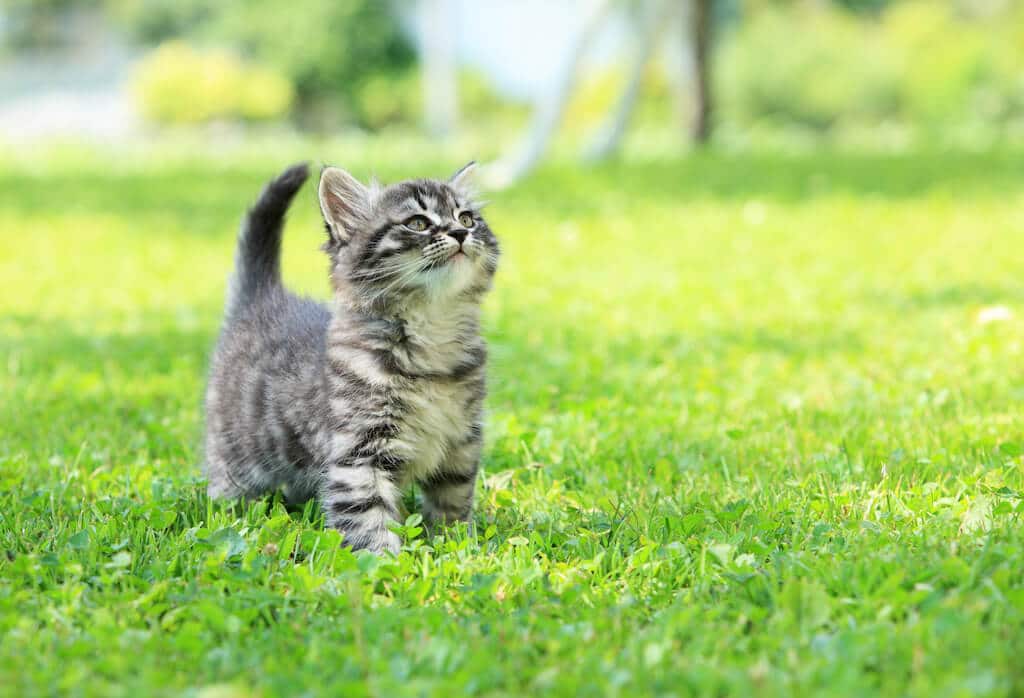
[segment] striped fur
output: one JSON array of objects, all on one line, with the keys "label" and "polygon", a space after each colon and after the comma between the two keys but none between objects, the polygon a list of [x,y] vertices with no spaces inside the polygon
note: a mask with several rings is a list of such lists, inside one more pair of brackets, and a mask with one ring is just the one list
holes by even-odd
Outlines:
[{"label": "striped fur", "polygon": [[267,186],[243,222],[224,324],[212,361],[206,398],[206,469],[211,497],[254,497],[279,487],[296,503],[319,496],[328,524],[338,529],[353,548],[396,552],[401,542],[388,526],[397,519],[402,488],[414,482],[422,488],[427,523],[470,520],[481,449],[486,350],[479,328],[479,306],[496,269],[500,249],[465,184],[466,167],[449,181],[415,180],[388,186],[364,186],[339,168],[322,171],[318,195],[329,237],[326,244],[334,299],[326,305],[295,296],[282,287],[279,271],[280,232],[284,212],[308,173],[304,166],[292,167]]}]

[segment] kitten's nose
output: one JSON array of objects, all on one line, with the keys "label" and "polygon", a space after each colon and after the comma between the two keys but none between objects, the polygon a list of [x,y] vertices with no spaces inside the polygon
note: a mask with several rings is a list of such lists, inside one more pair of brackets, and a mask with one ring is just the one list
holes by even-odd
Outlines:
[{"label": "kitten's nose", "polygon": [[461,245],[464,241],[467,236],[468,231],[464,230],[454,230],[448,232],[448,235],[457,241]]}]

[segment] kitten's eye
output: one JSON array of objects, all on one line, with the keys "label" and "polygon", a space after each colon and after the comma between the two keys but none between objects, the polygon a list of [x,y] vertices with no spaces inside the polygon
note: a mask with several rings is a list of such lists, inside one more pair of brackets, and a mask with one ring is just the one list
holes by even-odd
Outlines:
[{"label": "kitten's eye", "polygon": [[420,215],[412,217],[405,221],[404,225],[411,230],[417,232],[424,232],[429,226],[429,222],[427,218]]},{"label": "kitten's eye", "polygon": [[468,212],[463,212],[458,216],[458,220],[461,225],[466,228],[472,228],[475,224],[475,220],[472,214]]}]

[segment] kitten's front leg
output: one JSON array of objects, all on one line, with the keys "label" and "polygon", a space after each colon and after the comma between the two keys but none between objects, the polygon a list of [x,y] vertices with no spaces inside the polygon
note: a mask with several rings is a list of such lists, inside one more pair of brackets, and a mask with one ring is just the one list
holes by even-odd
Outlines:
[{"label": "kitten's front leg", "polygon": [[466,437],[465,441],[453,448],[448,459],[437,472],[419,482],[424,495],[424,519],[431,527],[456,521],[471,522],[481,447],[480,429],[474,428]]},{"label": "kitten's front leg", "polygon": [[394,463],[389,459],[381,457],[356,458],[354,464],[340,464],[332,466],[327,472],[321,494],[321,502],[326,518],[327,524],[343,533],[345,543],[355,550],[366,549],[378,554],[387,551],[397,555],[401,548],[401,538],[387,527],[391,523],[397,521],[400,492],[394,481],[396,474]]}]

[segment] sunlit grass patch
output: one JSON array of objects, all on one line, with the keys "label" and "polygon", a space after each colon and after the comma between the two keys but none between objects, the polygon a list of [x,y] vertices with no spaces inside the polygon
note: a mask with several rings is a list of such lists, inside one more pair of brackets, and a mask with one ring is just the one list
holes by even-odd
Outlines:
[{"label": "sunlit grass patch", "polygon": [[[485,316],[491,362],[487,443],[474,526],[428,540],[414,516],[402,528],[408,548],[398,559],[378,560],[348,553],[314,506],[288,511],[278,497],[234,505],[208,501],[200,475],[201,394],[208,350],[215,339],[238,218],[262,182],[288,160],[229,169],[180,162],[116,174],[77,165],[38,176],[13,168],[0,173],[8,191],[0,210],[0,683],[14,694],[144,695],[229,690],[241,695],[639,694],[1008,695],[1020,686],[1024,636],[1022,405],[1024,173],[1010,153],[982,155],[848,156],[716,155],[611,164],[586,172],[557,165],[492,200],[489,216],[506,252]],[[316,205],[307,186],[289,219],[284,264],[288,284],[320,298],[327,295]]]}]

